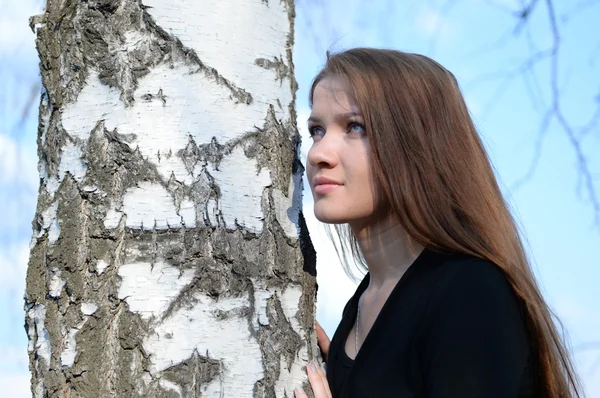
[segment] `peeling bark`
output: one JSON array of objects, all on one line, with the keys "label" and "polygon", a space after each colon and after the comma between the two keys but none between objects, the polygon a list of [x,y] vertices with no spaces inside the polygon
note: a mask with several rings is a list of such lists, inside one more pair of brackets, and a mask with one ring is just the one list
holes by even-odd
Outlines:
[{"label": "peeling bark", "polygon": [[314,251],[300,211],[303,167],[299,159],[299,142],[294,105],[296,88],[292,58],[294,8],[292,1],[235,1],[97,0],[84,2],[48,0],[45,14],[33,17],[44,90],[41,98],[38,135],[40,186],[27,276],[26,317],[34,397],[291,397],[295,386],[306,384],[303,366],[318,354],[313,328],[316,292]]}]

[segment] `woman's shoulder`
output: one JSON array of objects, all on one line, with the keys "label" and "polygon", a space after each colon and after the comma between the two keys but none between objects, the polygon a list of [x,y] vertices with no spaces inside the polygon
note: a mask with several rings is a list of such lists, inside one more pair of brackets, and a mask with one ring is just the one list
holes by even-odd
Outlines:
[{"label": "woman's shoulder", "polygon": [[435,285],[432,297],[433,301],[447,309],[452,308],[461,311],[471,308],[478,309],[487,305],[489,310],[505,309],[511,312],[519,311],[518,298],[505,273],[500,266],[488,260],[468,255],[461,254],[459,255],[445,255],[443,260],[435,270],[432,276],[432,281]]},{"label": "woman's shoulder", "polygon": [[434,276],[438,280],[438,284],[450,284],[454,286],[458,285],[465,288],[472,285],[483,286],[497,286],[505,287],[509,286],[507,277],[500,266],[488,260],[471,255],[465,254],[443,254],[437,267],[435,267]]}]

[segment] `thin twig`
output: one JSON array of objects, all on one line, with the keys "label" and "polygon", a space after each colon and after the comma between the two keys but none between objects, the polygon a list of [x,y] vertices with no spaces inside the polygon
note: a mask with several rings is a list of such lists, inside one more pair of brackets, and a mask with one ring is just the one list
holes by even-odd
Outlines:
[{"label": "thin twig", "polygon": [[600,121],[600,105],[598,105],[594,113],[587,124],[580,129],[579,134],[580,139],[584,138],[585,137],[599,127],[598,126],[598,125]]},{"label": "thin twig", "polygon": [[525,26],[530,19],[534,11],[537,4],[538,0],[531,0],[529,4],[521,9],[517,14],[518,18],[518,22],[513,31],[514,35],[518,35],[523,27]]},{"label": "thin twig", "polygon": [[486,81],[501,80],[500,84],[504,84],[508,80],[513,79],[523,73],[535,67],[540,62],[550,57],[551,55],[551,49],[546,49],[538,52],[524,61],[521,65],[511,70],[505,71],[499,71],[482,75],[466,83],[465,87],[467,88],[473,85],[480,85],[481,83]]},{"label": "thin twig", "polygon": [[561,22],[566,23],[573,17],[586,9],[600,4],[600,0],[581,0],[575,4],[572,8],[563,13],[560,18]]},{"label": "thin twig", "polygon": [[561,40],[554,8],[553,0],[546,0],[546,1],[553,39],[551,63],[550,79],[553,103],[552,110],[556,118],[566,135],[571,145],[575,152],[579,171],[581,178],[588,194],[594,211],[595,224],[600,227],[600,202],[596,194],[593,177],[580,142],[577,138],[574,130],[568,122],[562,111],[560,99],[560,92],[558,86],[558,58]]},{"label": "thin twig", "polygon": [[554,113],[551,110],[546,112],[541,122],[534,147],[534,154],[527,172],[513,183],[509,188],[509,192],[516,193],[525,183],[529,182],[535,173],[541,157],[544,138],[546,137],[549,125]]},{"label": "thin twig", "polygon": [[504,4],[498,3],[496,1],[492,0],[485,0],[485,3],[500,10],[512,15],[514,15],[515,11],[516,10]]},{"label": "thin twig", "polygon": [[34,109],[34,105],[37,99],[39,99],[40,92],[41,86],[39,82],[37,82],[30,87],[30,91],[27,100],[22,108],[22,110],[20,118],[10,130],[12,132],[20,131],[23,127],[25,123],[28,119],[29,115]]}]

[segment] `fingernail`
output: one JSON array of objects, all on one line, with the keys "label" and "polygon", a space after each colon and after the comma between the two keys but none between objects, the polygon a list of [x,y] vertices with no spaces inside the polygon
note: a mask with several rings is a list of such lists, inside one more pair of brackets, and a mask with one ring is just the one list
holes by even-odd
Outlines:
[{"label": "fingernail", "polygon": [[295,390],[295,392],[300,393],[304,393],[304,389],[303,391],[302,387],[296,387]]},{"label": "fingernail", "polygon": [[314,360],[312,360],[309,364],[310,369],[314,372],[317,372],[317,368],[314,362]]}]

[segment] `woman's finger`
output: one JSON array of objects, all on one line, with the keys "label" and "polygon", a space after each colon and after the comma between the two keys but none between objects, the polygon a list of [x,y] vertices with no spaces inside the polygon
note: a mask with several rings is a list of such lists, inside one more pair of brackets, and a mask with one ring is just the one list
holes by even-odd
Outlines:
[{"label": "woman's finger", "polygon": [[312,389],[314,393],[315,398],[331,398],[331,395],[326,378],[323,378],[319,372],[319,366],[316,361],[312,360],[307,367],[307,372],[309,381]]},{"label": "woman's finger", "polygon": [[315,322],[316,331],[317,337],[317,342],[321,351],[322,354],[325,360],[325,362],[327,362],[327,358],[330,345],[330,340],[323,328],[322,328],[318,322]]},{"label": "woman's finger", "polygon": [[332,396],[326,375],[325,371],[324,370],[321,366],[318,366],[318,372],[321,378],[327,394],[327,397],[332,397]]},{"label": "woman's finger", "polygon": [[298,387],[294,389],[294,394],[295,398],[308,398],[307,394],[304,391],[301,387]]}]

